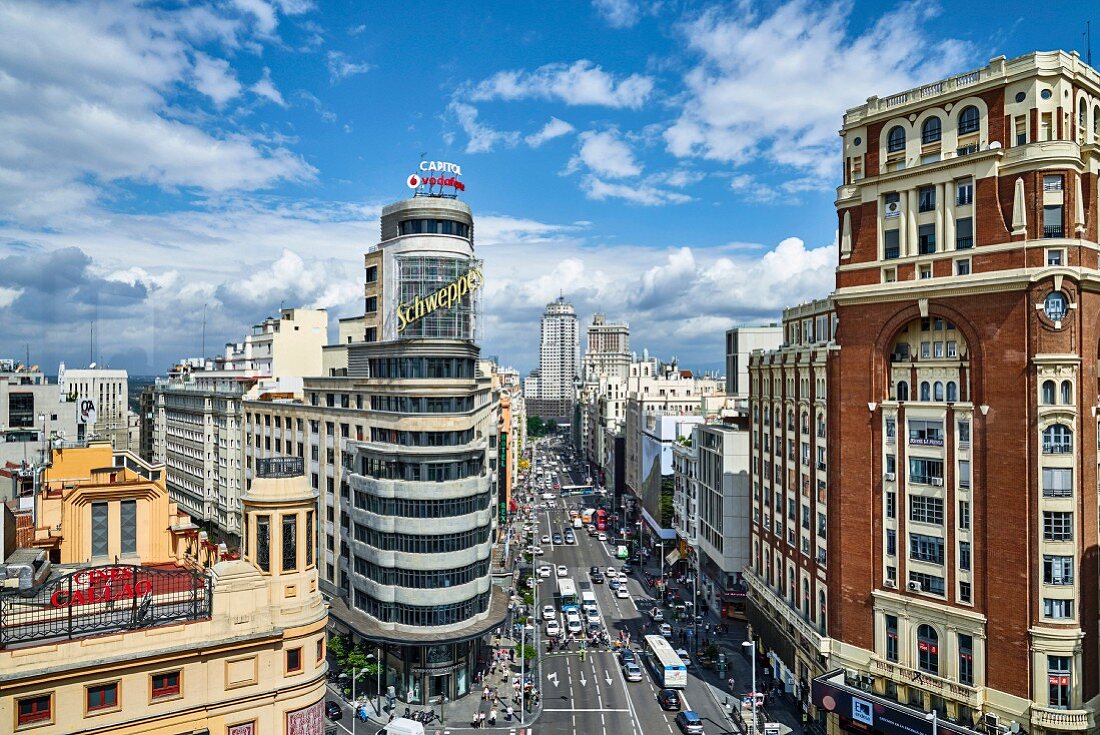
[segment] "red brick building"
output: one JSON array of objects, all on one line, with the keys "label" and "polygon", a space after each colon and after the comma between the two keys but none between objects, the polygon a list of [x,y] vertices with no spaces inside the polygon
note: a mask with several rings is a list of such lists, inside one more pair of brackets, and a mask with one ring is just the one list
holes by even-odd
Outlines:
[{"label": "red brick building", "polygon": [[[862,732],[932,732],[932,727],[1040,733],[1096,731],[1100,689],[1097,581],[1097,415],[1100,350],[1100,76],[1073,54],[1053,52],[992,61],[986,67],[848,110],[842,129],[845,175],[836,195],[840,249],[833,303],[838,324],[827,357],[827,639],[820,642],[828,668],[845,674],[814,691],[814,703],[837,714],[831,724]],[[791,600],[789,579],[771,580],[764,565],[778,553],[791,557],[774,532],[757,521],[755,573],[775,594],[756,596],[765,601],[779,598],[806,618],[798,584]]]}]

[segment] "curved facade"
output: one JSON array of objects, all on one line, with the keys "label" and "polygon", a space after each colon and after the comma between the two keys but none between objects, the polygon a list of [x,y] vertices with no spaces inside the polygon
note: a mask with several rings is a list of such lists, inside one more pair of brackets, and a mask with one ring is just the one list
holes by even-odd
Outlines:
[{"label": "curved facade", "polygon": [[370,411],[361,438],[347,443],[345,458],[348,562],[345,581],[348,628],[384,649],[391,680],[403,700],[420,703],[441,695],[454,699],[468,693],[477,668],[482,635],[501,624],[506,604],[502,591],[492,585],[490,565],[499,501],[495,471],[497,407],[488,373],[481,371],[476,336],[480,264],[473,252],[473,220],[466,204],[449,199],[419,196],[384,208],[381,242],[366,255],[367,342],[348,346],[348,376],[358,378],[370,395]]}]

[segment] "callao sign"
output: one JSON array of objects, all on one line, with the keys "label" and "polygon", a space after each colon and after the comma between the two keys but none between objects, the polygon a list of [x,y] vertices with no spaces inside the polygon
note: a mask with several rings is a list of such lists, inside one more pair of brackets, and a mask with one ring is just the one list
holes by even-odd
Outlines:
[{"label": "callao sign", "polygon": [[421,161],[419,165],[420,174],[414,173],[409,176],[406,183],[408,187],[415,190],[427,187],[430,194],[432,187],[451,188],[455,191],[465,191],[465,185],[457,178],[462,175],[460,165],[443,161]]},{"label": "callao sign", "polygon": [[144,597],[152,593],[152,581],[148,579],[135,580],[135,576],[131,567],[118,566],[86,570],[72,576],[73,585],[82,585],[84,589],[74,589],[70,592],[61,586],[54,591],[50,598],[51,606],[57,608],[77,607],[83,605]]},{"label": "callao sign", "polygon": [[474,267],[463,275],[424,298],[418,297],[411,303],[399,304],[397,308],[397,316],[399,321],[397,331],[402,333],[408,325],[441,308],[450,308],[465,296],[472,293],[481,287],[484,279],[480,269]]}]

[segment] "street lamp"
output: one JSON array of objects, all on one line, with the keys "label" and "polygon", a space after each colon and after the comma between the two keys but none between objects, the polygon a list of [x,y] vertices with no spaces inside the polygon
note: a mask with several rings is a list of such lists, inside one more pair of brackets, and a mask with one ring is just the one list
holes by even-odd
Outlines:
[{"label": "street lamp", "polygon": [[[756,702],[757,700],[755,667],[756,653],[755,640],[742,641],[742,646],[751,649],[752,669],[752,683],[751,681],[752,690],[750,694],[751,698],[752,716],[752,731],[754,734],[757,726]],[[933,735],[936,735],[934,731]]]},{"label": "street lamp", "polygon": [[938,735],[938,713],[935,709],[933,711],[925,715],[925,719],[931,721],[932,727],[931,735]]},{"label": "street lamp", "polygon": [[[368,672],[367,668],[356,670],[353,669],[351,677],[352,681],[352,709],[353,713],[352,728],[351,732],[354,735],[358,718],[358,705],[355,692],[357,677]],[[368,654],[367,659],[374,658],[374,654]]]}]

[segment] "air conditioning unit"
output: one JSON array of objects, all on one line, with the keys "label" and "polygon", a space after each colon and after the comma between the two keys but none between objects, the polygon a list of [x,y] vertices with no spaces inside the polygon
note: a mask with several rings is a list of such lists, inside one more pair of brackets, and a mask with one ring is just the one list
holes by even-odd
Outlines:
[{"label": "air conditioning unit", "polygon": [[892,589],[897,589],[897,580],[890,578],[884,580],[883,585],[885,588]]},{"label": "air conditioning unit", "polygon": [[895,481],[895,477],[896,477],[894,472],[888,472],[884,473],[884,479],[887,481]]},{"label": "air conditioning unit", "polygon": [[909,581],[907,584],[908,591],[913,592],[922,592],[923,590],[921,583],[917,581]]},{"label": "air conditioning unit", "polygon": [[933,486],[942,487],[944,483],[943,478],[937,478],[933,477],[935,478],[931,478],[931,483]]}]

